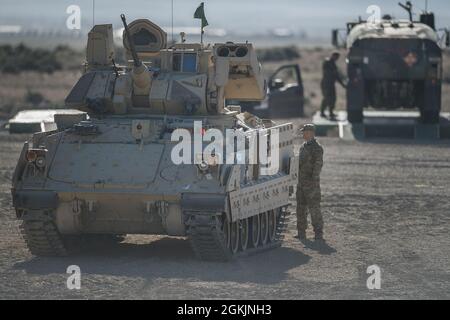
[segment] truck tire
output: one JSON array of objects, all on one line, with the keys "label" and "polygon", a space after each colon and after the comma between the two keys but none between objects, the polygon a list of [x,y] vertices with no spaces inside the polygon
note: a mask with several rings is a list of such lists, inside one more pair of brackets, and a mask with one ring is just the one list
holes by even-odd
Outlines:
[{"label": "truck tire", "polygon": [[125,235],[103,234],[81,234],[79,235],[69,235],[63,236],[64,242],[66,247],[70,253],[78,253],[91,250],[105,249],[106,248],[115,246],[124,240],[126,236]]},{"label": "truck tire", "polygon": [[421,122],[424,124],[438,124],[440,119],[440,115],[439,111],[435,110],[429,110],[423,111],[422,109],[421,114]]},{"label": "truck tire", "polygon": [[348,121],[351,123],[362,123],[363,121],[363,111],[361,110],[354,110],[350,111],[349,109],[348,114]]}]

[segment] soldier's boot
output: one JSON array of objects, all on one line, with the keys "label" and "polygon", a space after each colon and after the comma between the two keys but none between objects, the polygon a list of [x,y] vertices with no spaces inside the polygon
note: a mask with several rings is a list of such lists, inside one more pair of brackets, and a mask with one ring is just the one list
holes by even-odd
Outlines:
[{"label": "soldier's boot", "polygon": [[332,107],[330,109],[330,118],[332,119],[336,119],[337,117],[337,116],[334,112],[333,110],[335,109]]},{"label": "soldier's boot", "polygon": [[307,208],[305,204],[304,193],[303,189],[299,185],[297,188],[297,206],[296,210],[297,220],[297,228],[298,232],[297,236],[300,241],[305,241],[306,239],[306,230],[308,226],[307,217]]},{"label": "soldier's boot", "polygon": [[334,112],[335,107],[335,99],[330,99],[333,100],[334,100],[334,101],[331,102],[329,108],[329,114],[331,119],[336,119],[337,117],[335,113]]},{"label": "soldier's boot", "polygon": [[325,111],[327,104],[325,98],[322,101],[321,105],[321,109],[320,114],[322,118],[326,118],[327,117],[325,113]]},{"label": "soldier's boot", "polygon": [[315,231],[315,241],[324,241],[323,234],[322,230],[318,231]]},{"label": "soldier's boot", "polygon": [[298,234],[297,236],[300,241],[306,241],[307,239],[306,235],[306,231],[302,230],[298,230]]},{"label": "soldier's boot", "polygon": [[323,221],[320,206],[320,204],[317,204],[310,209],[311,213],[313,229],[315,234],[315,240],[318,241],[323,241]]}]

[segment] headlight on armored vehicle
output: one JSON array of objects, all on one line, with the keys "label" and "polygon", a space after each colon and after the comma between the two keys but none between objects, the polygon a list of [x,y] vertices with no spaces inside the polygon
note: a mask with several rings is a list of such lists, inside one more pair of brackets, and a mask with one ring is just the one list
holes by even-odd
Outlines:
[{"label": "headlight on armored vehicle", "polygon": [[46,166],[46,162],[45,157],[41,156],[40,156],[36,159],[35,163],[37,167],[42,169],[43,168]]},{"label": "headlight on armored vehicle", "polygon": [[37,167],[41,168],[45,167],[46,161],[45,159],[47,151],[46,149],[40,149],[32,148],[27,151],[25,156],[27,161],[30,163],[34,163]]}]

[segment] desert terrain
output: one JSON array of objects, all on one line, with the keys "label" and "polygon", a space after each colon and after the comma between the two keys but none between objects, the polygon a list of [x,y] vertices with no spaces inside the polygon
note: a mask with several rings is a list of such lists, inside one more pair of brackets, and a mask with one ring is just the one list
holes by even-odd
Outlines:
[{"label": "desert terrain", "polygon": [[[318,245],[312,241],[302,244],[296,238],[295,215],[292,215],[285,241],[282,247],[227,263],[200,262],[196,259],[186,239],[155,236],[128,236],[123,243],[83,251],[73,256],[62,258],[36,258],[29,253],[19,233],[19,223],[11,206],[10,179],[25,136],[11,136],[1,133],[0,141],[0,299],[276,299],[450,299],[450,197],[450,141],[432,144],[403,141],[386,141],[347,142],[332,138],[319,139],[325,149],[325,164],[322,175],[323,209],[326,244]],[[369,290],[366,285],[367,277],[366,270],[371,264],[381,267],[381,290]],[[68,290],[66,286],[68,265],[78,265],[81,270],[81,290]],[[314,237],[310,228],[307,237]]]},{"label": "desert terrain", "polygon": [[[319,138],[325,149],[325,163],[321,180],[326,244],[319,245],[310,240],[304,244],[296,240],[295,200],[291,206],[292,215],[284,244],[279,248],[228,263],[210,263],[196,260],[187,240],[183,238],[130,235],[120,244],[88,249],[69,257],[61,258],[36,258],[29,253],[22,238],[11,202],[10,187],[12,174],[23,143],[29,135],[10,135],[4,130],[0,134],[0,299],[294,299],[450,299],[450,141],[420,142],[399,140],[342,141],[335,138]],[[80,70],[75,68],[52,73],[24,72],[16,74],[3,74],[0,78],[0,116],[5,120],[18,110],[30,107],[61,106],[66,95],[80,75]],[[265,62],[264,67],[268,75],[280,65],[286,63],[297,63],[301,65],[307,101],[306,109],[308,117],[301,119],[291,119],[297,126],[308,121],[320,104],[321,61],[330,54],[331,49],[299,49],[300,58],[289,61]],[[66,270],[69,265],[78,265],[81,270],[81,290],[68,290],[66,286],[67,275]],[[450,112],[450,56],[447,52],[444,71],[443,111]],[[366,285],[368,275],[366,271],[371,264],[381,267],[381,290],[369,290]],[[344,109],[344,91],[339,87],[338,109]],[[32,106],[29,92],[40,94],[40,102]],[[345,72],[345,62],[341,58],[340,69]],[[308,229],[308,237],[313,238],[312,229]],[[297,148],[301,141],[297,138]]]}]

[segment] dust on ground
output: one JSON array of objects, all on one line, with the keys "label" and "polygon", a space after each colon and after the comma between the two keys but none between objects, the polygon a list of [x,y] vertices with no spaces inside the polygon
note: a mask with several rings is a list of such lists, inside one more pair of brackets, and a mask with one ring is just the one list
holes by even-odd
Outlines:
[{"label": "dust on ground", "polygon": [[[36,258],[29,253],[20,235],[11,204],[9,189],[11,176],[25,137],[0,134],[0,299],[45,299],[66,298],[113,299],[340,299],[373,299],[402,298],[425,299],[450,298],[450,141],[433,144],[397,141],[346,142],[331,138],[320,139],[325,148],[325,164],[322,177],[323,205],[327,245],[315,245],[313,241],[302,245],[295,237],[295,217],[292,216],[285,242],[281,248],[227,263],[210,263],[196,260],[186,239],[155,236],[128,236],[124,243],[64,258]],[[68,290],[66,286],[68,265],[78,265],[82,271],[81,290]],[[367,290],[367,267],[375,264],[381,268],[382,285],[380,290]],[[312,231],[308,230],[309,239],[313,237]]]}]

